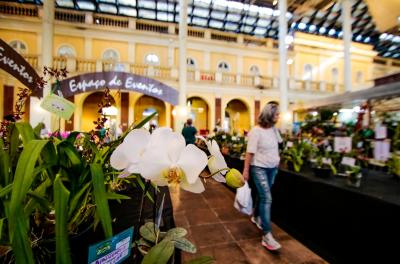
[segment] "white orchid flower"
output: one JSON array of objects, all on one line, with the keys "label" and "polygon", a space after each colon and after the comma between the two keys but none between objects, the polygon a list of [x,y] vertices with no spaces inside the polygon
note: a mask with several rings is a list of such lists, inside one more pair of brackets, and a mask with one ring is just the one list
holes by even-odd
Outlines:
[{"label": "white orchid flower", "polygon": [[[210,141],[201,136],[198,136],[198,138],[202,139],[205,143],[207,146],[207,148],[211,155],[208,162],[208,167],[210,171],[211,174],[213,174],[223,169],[224,169],[228,168],[227,164],[220,150],[220,148],[218,144],[215,140]],[[227,181],[221,171],[213,176],[213,179],[219,182],[225,183]]]},{"label": "white orchid flower", "polygon": [[178,133],[165,130],[160,135],[153,138],[140,159],[139,168],[142,177],[151,181],[159,186],[164,186],[168,185],[179,184],[182,189],[199,194],[205,190],[200,178],[199,175],[207,164],[207,157],[205,153],[194,145],[192,144],[185,146],[185,141],[183,136]]},{"label": "white orchid flower", "polygon": [[172,130],[169,128],[161,128],[157,129],[151,134],[145,129],[141,128],[132,130],[125,138],[123,142],[115,149],[110,158],[110,163],[112,167],[118,170],[123,170],[119,177],[119,178],[123,178],[128,176],[132,173],[140,173],[138,165],[140,157],[144,152],[147,147],[154,145],[154,141],[156,141],[163,137],[164,133],[170,133]]}]

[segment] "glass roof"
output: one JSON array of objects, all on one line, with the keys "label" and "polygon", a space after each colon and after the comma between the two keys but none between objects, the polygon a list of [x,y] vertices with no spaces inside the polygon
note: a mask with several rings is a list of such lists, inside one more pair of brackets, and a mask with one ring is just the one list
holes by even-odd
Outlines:
[{"label": "glass roof", "polygon": [[[277,9],[276,1],[268,0],[255,0],[251,1],[245,0],[188,0],[188,25],[211,28],[223,31],[252,35],[269,38],[278,38],[279,27],[278,23],[279,13]],[[56,7],[110,14],[179,23],[179,0],[56,0]],[[306,12],[298,12],[299,8],[303,7],[307,1],[301,0],[292,0],[289,5],[287,15],[290,34],[296,31],[305,32],[340,39],[343,35],[341,22],[342,18],[340,1],[320,1],[328,4],[317,7],[307,7]],[[369,12],[368,7],[363,0],[353,0],[352,14],[353,20],[352,27],[353,41],[373,45],[379,56],[396,58],[400,59],[400,32],[379,32]],[[21,2],[42,4],[42,0],[19,0],[14,2]]]}]

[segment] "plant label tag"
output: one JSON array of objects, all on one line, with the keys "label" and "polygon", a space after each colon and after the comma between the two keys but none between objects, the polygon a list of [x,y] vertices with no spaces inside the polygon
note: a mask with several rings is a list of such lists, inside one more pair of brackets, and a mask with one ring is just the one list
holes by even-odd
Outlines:
[{"label": "plant label tag", "polygon": [[131,253],[131,249],[133,233],[133,226],[124,231],[108,239],[93,245],[89,246],[88,264],[100,264],[113,263],[117,264],[122,263],[125,259],[129,257]]},{"label": "plant label tag", "polygon": [[340,153],[348,153],[351,151],[352,147],[352,142],[351,137],[335,137],[334,140],[334,151]]},{"label": "plant label tag", "polygon": [[375,128],[375,139],[385,139],[387,136],[387,127],[383,125],[377,125]]},{"label": "plant label tag", "polygon": [[357,143],[357,148],[362,148],[363,146],[363,142],[361,141]]},{"label": "plant label tag", "polygon": [[331,158],[322,158],[322,163],[325,164],[332,164],[332,162]]},{"label": "plant label tag", "polygon": [[44,109],[66,120],[69,120],[72,115],[73,114],[75,109],[75,105],[71,102],[61,97],[54,94],[49,94],[51,95],[46,96],[40,106]]},{"label": "plant label tag", "polygon": [[343,157],[341,163],[341,164],[345,165],[352,166],[352,167],[356,165],[355,164],[356,160],[354,158],[348,157]]},{"label": "plant label tag", "polygon": [[375,141],[374,146],[374,159],[380,161],[386,161],[390,156],[390,141]]},{"label": "plant label tag", "polygon": [[289,141],[288,141],[286,145],[287,147],[288,148],[293,147],[293,142]]}]

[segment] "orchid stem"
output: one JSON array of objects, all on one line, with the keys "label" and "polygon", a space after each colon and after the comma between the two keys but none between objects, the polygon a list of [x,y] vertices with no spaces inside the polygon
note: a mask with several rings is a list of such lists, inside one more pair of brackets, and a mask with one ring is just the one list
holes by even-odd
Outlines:
[{"label": "orchid stem", "polygon": [[211,174],[206,176],[201,176],[200,174],[200,177],[205,178],[209,178],[223,171],[227,171],[231,169],[229,168],[224,168],[222,169],[221,169]]}]

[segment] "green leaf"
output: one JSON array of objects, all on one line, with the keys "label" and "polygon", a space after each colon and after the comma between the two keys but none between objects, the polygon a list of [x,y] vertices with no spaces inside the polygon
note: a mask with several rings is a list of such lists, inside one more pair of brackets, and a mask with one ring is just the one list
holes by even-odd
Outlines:
[{"label": "green leaf", "polygon": [[131,197],[124,195],[119,194],[111,192],[107,192],[109,193],[106,193],[106,196],[108,200],[124,200],[131,199]]},{"label": "green leaf", "polygon": [[[40,197],[44,196],[46,193],[46,189],[52,185],[52,183],[50,179],[48,178],[38,186],[34,191],[35,195],[39,196]],[[32,198],[26,204],[24,210],[25,216],[28,218],[32,212],[33,212],[37,205],[39,201],[38,199]],[[46,204],[41,204],[44,205]]]},{"label": "green leaf", "polygon": [[[36,163],[38,159],[43,148],[48,142],[47,140],[31,140],[24,148],[19,158],[16,169],[13,183],[13,187],[10,204],[10,229],[11,231],[10,236],[12,237],[15,226],[17,222],[17,212],[22,211],[22,203],[28,191],[31,186],[34,179],[34,171]],[[22,216],[18,216],[24,219],[26,218]],[[23,232],[18,233],[23,235]],[[27,236],[27,232],[25,235]]]},{"label": "green leaf", "polygon": [[55,213],[56,223],[56,264],[65,264],[72,263],[71,259],[68,235],[67,224],[68,201],[70,193],[65,187],[62,182],[59,175],[55,179],[53,188],[54,192]]},{"label": "green leaf", "polygon": [[30,241],[28,233],[29,232],[29,228],[21,206],[16,208],[12,215],[13,216],[12,220],[10,217],[8,222],[10,226],[13,222],[13,229],[12,246],[15,258],[15,262],[19,264],[19,263],[28,264],[34,264],[34,259]]},{"label": "green leaf", "polygon": [[175,242],[175,247],[184,251],[191,253],[196,253],[197,251],[196,246],[193,244],[188,240],[185,238],[181,237],[173,240],[174,244]]},{"label": "green leaf", "polygon": [[177,228],[173,228],[167,231],[166,238],[168,238],[172,240],[183,237],[187,234],[187,230],[183,228],[179,227],[175,227]]},{"label": "green leaf", "polygon": [[[50,201],[47,199],[49,198],[44,196],[46,195],[41,195],[35,192],[28,192],[27,195],[28,196],[32,198],[36,203],[36,204],[40,204],[44,210],[45,211],[50,211]],[[25,214],[29,216],[31,214]]]},{"label": "green leaf", "polygon": [[153,247],[145,256],[143,259],[142,264],[164,264],[168,262],[168,261],[171,257],[174,251],[174,244],[175,243],[170,240],[163,240],[158,244]]},{"label": "green leaf", "polygon": [[43,127],[44,129],[44,124],[42,123],[38,123],[33,129],[33,130],[35,137],[35,138],[40,139],[40,133],[42,129]]},{"label": "green leaf", "polygon": [[210,264],[214,263],[215,260],[212,257],[208,256],[202,256],[191,260],[188,262],[185,263],[187,264]]},{"label": "green leaf", "polygon": [[67,138],[66,141],[70,142],[72,144],[75,142],[76,138],[80,133],[81,132],[75,131],[71,133],[70,133]]},{"label": "green leaf", "polygon": [[8,153],[4,150],[4,144],[2,139],[0,139],[0,185],[1,185],[5,186],[9,184],[10,180],[10,171],[11,167],[10,160]]},{"label": "green leaf", "polygon": [[86,191],[91,185],[91,184],[89,181],[84,187],[80,189],[80,190],[72,199],[69,206],[68,219],[70,219],[73,213],[77,209],[81,208],[82,203],[81,200],[82,196],[84,195]]},{"label": "green leaf", "polygon": [[1,242],[2,234],[2,233],[4,221],[6,218],[2,218],[1,220],[0,218],[0,240]]},{"label": "green leaf", "polygon": [[20,144],[19,136],[19,132],[15,125],[13,124],[14,125],[10,125],[9,129],[10,137],[10,161],[13,166],[16,162],[17,152],[17,150]]},{"label": "green leaf", "polygon": [[0,198],[5,196],[6,195],[13,190],[12,189],[13,184],[10,184],[4,187],[5,188],[0,188]]},{"label": "green leaf", "polygon": [[28,144],[31,140],[35,139],[35,137],[34,132],[32,127],[29,123],[25,122],[18,122],[20,123],[16,123],[15,125],[19,132],[22,138],[23,143],[24,145]]},{"label": "green leaf", "polygon": [[[145,186],[142,180],[140,174],[137,178],[136,176],[136,179],[138,183],[142,189],[143,191],[145,188]],[[147,190],[146,195],[146,196],[153,204],[154,202],[154,200],[149,192]]]},{"label": "green leaf", "polygon": [[155,233],[159,232],[159,230],[153,222],[149,222],[140,227],[139,231],[141,236],[145,239],[151,242],[155,243],[156,241],[157,234]]},{"label": "green leaf", "polygon": [[94,198],[96,206],[96,211],[99,218],[101,222],[106,238],[112,237],[112,222],[107,197],[106,199],[106,194],[104,180],[104,176],[101,164],[97,163],[94,163],[90,165],[92,179]]}]

